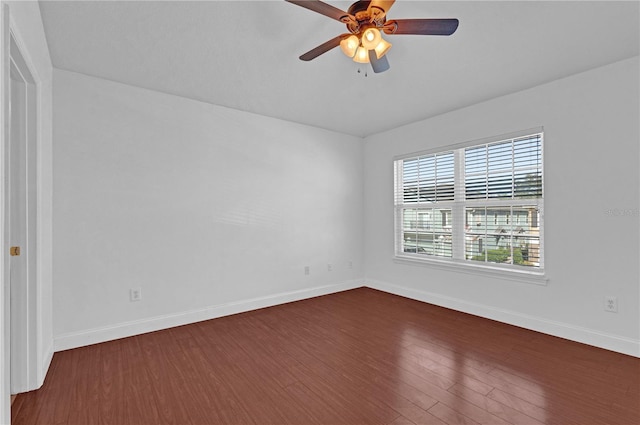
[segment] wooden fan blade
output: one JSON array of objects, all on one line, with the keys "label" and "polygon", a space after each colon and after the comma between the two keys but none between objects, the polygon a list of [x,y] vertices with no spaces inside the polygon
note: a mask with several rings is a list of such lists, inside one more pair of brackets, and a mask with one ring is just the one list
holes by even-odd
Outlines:
[{"label": "wooden fan blade", "polygon": [[344,11],[319,0],[284,0],[290,3],[303,7],[310,10],[321,14],[344,23],[356,22],[355,17]]},{"label": "wooden fan blade", "polygon": [[379,73],[389,70],[390,66],[386,55],[385,55],[378,59],[376,52],[373,50],[369,50],[369,60],[372,67],[374,73]]},{"label": "wooden fan blade", "polygon": [[318,46],[304,54],[299,57],[302,61],[309,61],[319,56],[340,45],[341,40],[346,37],[350,36],[352,34],[342,34]]},{"label": "wooden fan blade", "polygon": [[443,35],[447,36],[453,34],[456,30],[459,23],[458,19],[401,19],[399,20],[392,20],[385,23],[383,30],[387,34],[402,34],[425,35]]}]

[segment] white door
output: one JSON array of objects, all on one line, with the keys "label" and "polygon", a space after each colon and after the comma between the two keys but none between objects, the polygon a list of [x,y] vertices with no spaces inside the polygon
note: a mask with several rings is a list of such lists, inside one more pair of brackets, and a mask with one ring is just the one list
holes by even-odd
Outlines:
[{"label": "white door", "polygon": [[15,41],[11,36],[10,45],[10,133],[7,154],[9,159],[8,170],[9,187],[8,192],[8,233],[10,244],[9,272],[10,278],[10,332],[11,394],[25,392],[36,388],[37,371],[35,319],[36,305],[36,192],[36,111],[36,101],[35,82]]},{"label": "white door", "polygon": [[26,242],[26,212],[27,208],[26,187],[26,86],[17,69],[12,62],[10,73],[10,89],[11,93],[10,114],[9,167],[9,238],[12,251],[9,263],[11,315],[11,394],[25,391],[27,376],[27,357],[24,348],[28,347],[27,334],[20,325],[22,313],[27,310],[27,281],[26,252],[28,248]]}]

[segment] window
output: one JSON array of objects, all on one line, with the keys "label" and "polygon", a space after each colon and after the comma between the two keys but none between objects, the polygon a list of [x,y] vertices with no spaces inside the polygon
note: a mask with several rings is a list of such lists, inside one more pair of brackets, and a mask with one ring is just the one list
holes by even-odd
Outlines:
[{"label": "window", "polygon": [[525,271],[541,272],[543,268],[543,240],[542,233],[543,187],[542,160],[543,132],[537,131],[457,146],[440,152],[429,152],[395,159],[395,201],[396,257],[400,258]]}]

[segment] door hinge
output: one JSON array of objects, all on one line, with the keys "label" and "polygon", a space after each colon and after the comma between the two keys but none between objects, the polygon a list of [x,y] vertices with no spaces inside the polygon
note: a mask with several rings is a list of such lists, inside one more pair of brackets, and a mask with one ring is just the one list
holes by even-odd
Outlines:
[{"label": "door hinge", "polygon": [[10,248],[10,255],[13,256],[19,256],[20,254],[20,248],[19,246],[15,246]]}]

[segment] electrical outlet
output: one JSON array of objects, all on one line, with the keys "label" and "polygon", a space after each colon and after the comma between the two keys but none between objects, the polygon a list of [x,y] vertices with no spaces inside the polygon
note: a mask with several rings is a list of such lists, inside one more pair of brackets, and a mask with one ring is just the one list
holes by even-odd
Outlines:
[{"label": "electrical outlet", "polygon": [[613,296],[605,296],[605,311],[610,312],[617,313],[618,311],[618,302],[617,297]]},{"label": "electrical outlet", "polygon": [[309,266],[305,266],[304,269],[304,273],[305,275],[309,275],[310,273],[310,268]]},{"label": "electrical outlet", "polygon": [[332,269],[333,271],[332,264],[327,264],[327,269],[328,271],[332,271]]},{"label": "electrical outlet", "polygon": [[134,288],[130,289],[130,300],[131,302],[140,301],[142,297],[141,292],[141,288]]}]

